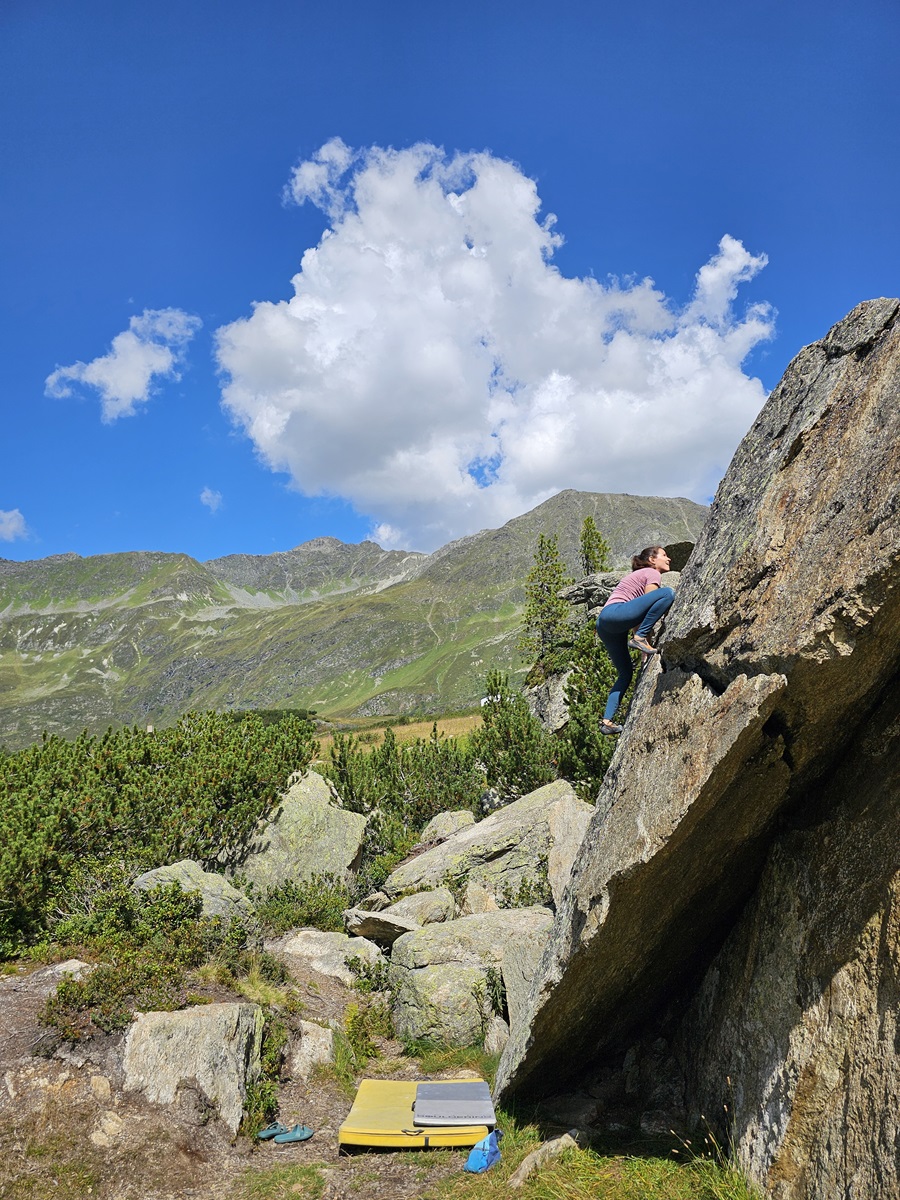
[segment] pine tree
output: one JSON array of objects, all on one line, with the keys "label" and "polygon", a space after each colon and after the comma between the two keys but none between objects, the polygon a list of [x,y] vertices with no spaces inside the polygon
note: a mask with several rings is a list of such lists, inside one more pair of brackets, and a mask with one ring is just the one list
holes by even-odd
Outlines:
[{"label": "pine tree", "polygon": [[611,548],[596,526],[593,517],[587,516],[584,520],[581,532],[580,545],[580,563],[583,574],[586,575],[611,570]]},{"label": "pine tree", "polygon": [[572,583],[559,556],[557,536],[540,534],[534,557],[534,563],[525,581],[526,604],[523,616],[523,632],[517,644],[519,652],[534,663],[532,675],[545,676],[565,668],[572,639],[569,603],[557,595],[561,589]]}]

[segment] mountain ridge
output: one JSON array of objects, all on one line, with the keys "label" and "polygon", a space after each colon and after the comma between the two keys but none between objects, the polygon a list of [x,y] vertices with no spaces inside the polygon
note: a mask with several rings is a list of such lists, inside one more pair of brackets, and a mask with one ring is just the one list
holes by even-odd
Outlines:
[{"label": "mountain ridge", "polygon": [[228,555],[202,563],[181,552],[133,551],[97,556],[58,555],[23,563],[0,560],[0,743],[12,748],[27,744],[46,730],[66,735],[121,724],[168,723],[189,708],[313,707],[334,716],[422,713],[465,707],[478,701],[485,672],[494,667],[517,674],[522,668],[515,651],[526,577],[539,533],[559,534],[561,557],[575,570],[582,519],[590,514],[612,545],[613,559],[624,568],[631,553],[651,542],[695,541],[708,510],[688,500],[566,491],[501,526],[458,539],[432,553],[386,550],[369,540],[354,545],[324,536],[272,555]]}]

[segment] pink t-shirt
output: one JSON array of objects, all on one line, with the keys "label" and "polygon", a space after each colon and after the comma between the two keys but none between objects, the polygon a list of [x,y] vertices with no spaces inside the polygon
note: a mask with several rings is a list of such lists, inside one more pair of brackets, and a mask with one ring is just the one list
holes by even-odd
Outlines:
[{"label": "pink t-shirt", "polygon": [[646,593],[648,585],[653,584],[659,585],[661,580],[661,573],[653,568],[643,568],[626,575],[616,587],[604,607],[614,604],[623,603],[634,599]]}]

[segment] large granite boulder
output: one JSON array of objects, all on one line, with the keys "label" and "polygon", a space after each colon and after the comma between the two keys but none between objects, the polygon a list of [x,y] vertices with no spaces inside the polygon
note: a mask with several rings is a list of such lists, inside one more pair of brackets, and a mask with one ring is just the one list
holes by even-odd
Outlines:
[{"label": "large granite boulder", "polygon": [[357,867],[362,851],[366,822],[365,816],[343,809],[337,804],[326,781],[315,772],[309,771],[284,794],[276,814],[261,823],[245,858],[236,870],[261,891],[291,881],[307,880],[316,875],[330,874],[345,879]]},{"label": "large granite boulder", "polygon": [[900,776],[900,689],[892,688],[865,725],[840,766],[772,846],[757,892],[704,977],[672,1047],[687,1082],[688,1124],[702,1113],[722,1114],[726,1104],[739,1163],[777,1200],[900,1197],[900,1156],[896,1145],[900,1102]]},{"label": "large granite boulder", "polygon": [[148,891],[156,887],[178,882],[184,892],[198,891],[202,899],[202,914],[208,917],[220,917],[227,921],[233,918],[245,920],[253,916],[254,908],[246,896],[219,874],[206,871],[197,863],[189,859],[148,871],[136,878],[132,885],[135,890]]},{"label": "large granite boulder", "polygon": [[[873,782],[858,804],[878,806],[877,770],[857,757],[874,729],[886,788],[900,747],[900,720],[873,716],[896,688],[900,663],[900,493],[900,300],[878,300],[860,306],[822,340],[799,353],[736,453],[685,572],[661,638],[661,655],[645,670],[558,915],[550,946],[523,1018],[515,1022],[498,1077],[498,1095],[540,1095],[601,1068],[632,1043],[658,1037],[672,1013],[691,1001],[694,979],[709,971],[693,1005],[692,1048],[701,1064],[685,1075],[684,1102],[689,1111],[708,1101],[715,1072],[740,1094],[737,1140],[748,1172],[783,1200],[897,1194],[885,1161],[900,1114],[890,1013],[895,1006],[894,854],[853,834],[854,771]],[[822,824],[836,786],[849,815],[826,831]],[[865,1068],[843,1052],[856,1035],[862,1037]],[[787,822],[799,830],[793,838],[778,832]],[[850,1180],[880,1181],[870,1191]],[[828,854],[837,861],[819,879]],[[730,934],[722,960],[712,959]]]},{"label": "large granite boulder", "polygon": [[519,1018],[552,925],[552,913],[541,906],[484,913],[406,933],[394,943],[388,974],[393,994],[395,1026],[399,1035],[413,1040],[422,1039],[446,1045],[471,1045],[484,1039],[492,1015],[488,967],[498,973],[505,993],[506,1009],[512,1019]]},{"label": "large granite boulder", "polygon": [[579,800],[567,781],[558,780],[544,786],[497,811],[479,823],[462,828],[439,845],[419,855],[396,869],[381,886],[388,896],[397,897],[403,893],[439,887],[449,881],[456,885],[464,885],[466,881],[478,883],[498,898],[518,895],[523,885],[536,890],[546,883],[556,904],[560,900],[583,835],[593,811],[591,806]]},{"label": "large granite boulder", "polygon": [[124,1091],[141,1091],[150,1103],[172,1105],[184,1089],[200,1092],[202,1103],[214,1109],[231,1132],[235,1133],[240,1123],[247,1087],[259,1076],[263,1015],[260,1006],[246,1003],[216,1003],[172,1012],[153,1012],[138,1014],[127,1035],[124,1053]]}]

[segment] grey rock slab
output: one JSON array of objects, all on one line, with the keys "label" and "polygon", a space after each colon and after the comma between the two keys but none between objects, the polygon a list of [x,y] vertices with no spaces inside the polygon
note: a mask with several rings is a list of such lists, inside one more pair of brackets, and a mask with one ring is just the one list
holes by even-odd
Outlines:
[{"label": "grey rock slab", "polygon": [[466,885],[463,893],[460,911],[460,916],[471,915],[498,910],[499,906],[492,892],[470,880]]},{"label": "grey rock slab", "polygon": [[415,1039],[422,1038],[452,1045],[474,1044],[484,1036],[491,1013],[486,1007],[487,967],[499,970],[505,987],[508,1009],[513,1019],[520,1014],[525,998],[525,989],[536,969],[553,921],[550,910],[537,906],[524,909],[499,911],[474,915],[406,934],[394,943],[388,972],[394,996],[395,1024],[399,1035]]},{"label": "grey rock slab", "polygon": [[653,1016],[710,962],[756,885],[781,820],[815,823],[824,783],[867,730],[868,713],[896,684],[900,660],[900,492],[900,305],[892,299],[860,305],[822,341],[800,351],[737,450],[682,576],[678,593],[658,640],[662,653],[646,667],[557,917],[552,940],[521,1021],[514,1023],[497,1079],[498,1096],[543,1094],[552,1071],[558,1086],[653,1027]]},{"label": "grey rock slab", "polygon": [[479,823],[459,830],[440,845],[428,850],[396,869],[384,883],[383,890],[389,895],[437,887],[449,880],[478,883],[499,899],[505,893],[516,894],[523,882],[535,883],[546,873],[555,903],[561,899],[580,840],[592,816],[592,807],[577,798],[570,784],[558,779],[500,809]]},{"label": "grey rock slab", "polygon": [[172,1105],[183,1088],[198,1088],[233,1134],[240,1124],[247,1086],[259,1076],[263,1015],[260,1006],[244,1003],[218,1003],[172,1012],[152,1012],[139,1014],[127,1034],[124,1053],[124,1090],[141,1092],[153,1104]]},{"label": "grey rock slab", "polygon": [[185,892],[195,891],[200,893],[203,905],[202,914],[209,917],[217,916],[229,921],[233,917],[244,919],[252,916],[255,910],[248,898],[219,874],[205,871],[196,861],[188,859],[146,872],[135,879],[132,886],[137,890],[147,891],[156,887],[177,882]]},{"label": "grey rock slab", "polygon": [[484,1039],[484,1051],[489,1054],[502,1054],[509,1039],[510,1032],[508,1023],[501,1017],[494,1014],[487,1023]]},{"label": "grey rock slab", "polygon": [[373,967],[383,961],[382,952],[374,943],[363,937],[352,937],[339,933],[307,929],[293,932],[266,943],[266,949],[282,957],[290,969],[293,962],[299,967],[311,969],[321,974],[335,978],[348,986],[353,982],[354,976],[347,964],[349,959],[358,958]]},{"label": "grey rock slab", "polygon": [[475,821],[474,814],[469,810],[454,810],[440,813],[428,822],[420,837],[420,843],[425,844],[442,841],[460,829],[472,825]]},{"label": "grey rock slab", "polygon": [[455,903],[451,892],[445,887],[405,897],[393,904],[378,910],[367,910],[362,906],[345,910],[344,921],[346,932],[353,936],[361,936],[379,943],[391,944],[399,937],[425,925],[452,920],[455,915]]},{"label": "grey rock slab", "polygon": [[341,808],[334,801],[326,781],[310,770],[283,797],[275,815],[260,825],[256,832],[248,854],[237,870],[261,890],[293,881],[307,880],[316,875],[330,874],[345,880],[355,870],[361,854],[366,823],[365,816]]}]

